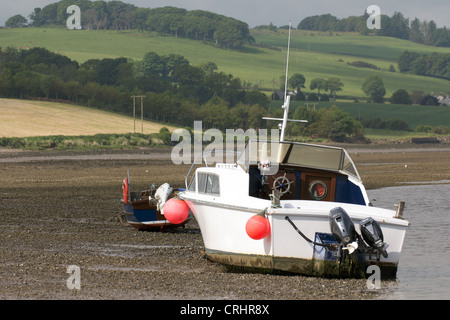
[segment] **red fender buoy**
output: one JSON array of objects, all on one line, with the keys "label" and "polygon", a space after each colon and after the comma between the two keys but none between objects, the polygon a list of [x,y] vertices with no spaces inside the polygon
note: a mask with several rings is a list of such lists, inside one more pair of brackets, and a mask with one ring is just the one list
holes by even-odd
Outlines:
[{"label": "red fender buoy", "polygon": [[128,204],[129,198],[129,187],[128,180],[125,178],[123,181],[122,187],[123,191],[123,200],[125,204]]},{"label": "red fender buoy", "polygon": [[260,240],[264,238],[270,233],[271,229],[269,220],[263,217],[258,215],[254,215],[254,216],[250,218],[247,222],[245,227],[247,235],[251,238],[255,240]]},{"label": "red fender buoy", "polygon": [[170,198],[165,204],[163,208],[164,217],[170,222],[173,224],[180,224],[184,222],[185,222],[189,215],[189,208],[187,204],[184,200],[177,199],[175,198]]}]

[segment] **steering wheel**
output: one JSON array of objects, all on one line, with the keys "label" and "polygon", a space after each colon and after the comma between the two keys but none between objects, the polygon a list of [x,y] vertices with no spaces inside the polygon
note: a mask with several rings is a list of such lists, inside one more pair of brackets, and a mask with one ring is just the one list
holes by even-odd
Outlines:
[{"label": "steering wheel", "polygon": [[278,190],[279,194],[282,195],[286,194],[290,189],[290,185],[292,182],[285,176],[281,176],[277,178],[276,178],[273,183],[273,188],[274,190]]}]

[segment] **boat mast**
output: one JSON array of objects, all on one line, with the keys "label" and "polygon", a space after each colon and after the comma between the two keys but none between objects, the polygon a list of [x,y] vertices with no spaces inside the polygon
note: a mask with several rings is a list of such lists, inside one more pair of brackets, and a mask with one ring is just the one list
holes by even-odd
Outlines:
[{"label": "boat mast", "polygon": [[286,67],[285,88],[284,99],[284,103],[282,107],[284,110],[284,114],[281,131],[280,141],[284,141],[285,131],[288,118],[289,107],[290,101],[290,96],[287,95],[288,76],[289,68],[290,45],[291,35],[291,22],[290,20],[289,26],[288,43],[287,54]]},{"label": "boat mast", "polygon": [[289,24],[288,43],[287,52],[286,69],[285,84],[284,101],[286,104],[287,92],[288,79],[289,65],[290,49],[291,31],[291,20]]},{"label": "boat mast", "polygon": [[303,120],[298,120],[288,119],[289,108],[290,102],[290,97],[287,93],[288,76],[289,68],[290,47],[291,33],[291,27],[292,23],[290,20],[289,26],[288,45],[287,52],[286,69],[285,86],[284,99],[284,103],[282,107],[284,110],[284,114],[283,119],[277,118],[262,117],[266,120],[272,120],[281,121],[283,122],[279,124],[280,131],[281,129],[280,140],[282,142],[284,142],[285,132],[286,126],[288,121],[305,123],[309,121]]}]

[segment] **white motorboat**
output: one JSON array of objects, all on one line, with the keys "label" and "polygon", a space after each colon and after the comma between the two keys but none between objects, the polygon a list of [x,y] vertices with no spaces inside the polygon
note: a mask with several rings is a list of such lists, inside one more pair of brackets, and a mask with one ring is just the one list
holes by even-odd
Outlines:
[{"label": "white motorboat", "polygon": [[277,271],[327,277],[363,277],[369,275],[367,268],[372,265],[378,266],[383,278],[395,278],[407,227],[410,223],[402,218],[404,203],[400,201],[398,210],[388,210],[372,206],[357,170],[348,153],[343,148],[285,141],[284,134],[288,117],[290,99],[285,94],[284,116],[282,120],[280,141],[250,141],[235,163],[217,163],[213,166],[206,165],[198,167],[192,175],[194,163],[186,178],[186,190],[180,193],[178,197],[186,202],[199,224],[205,247],[205,253],[210,260],[232,267],[247,268],[258,271]]},{"label": "white motorboat", "polygon": [[[379,265],[383,277],[395,277],[408,224],[402,217],[403,202],[397,211],[378,208],[372,206],[354,164],[346,151],[341,148],[290,142],[259,142],[251,141],[236,164],[219,164],[197,168],[186,190],[178,195],[186,202],[198,222],[204,242],[206,255],[209,259],[226,265],[260,269],[264,271],[276,270],[318,276],[363,277],[368,266]],[[263,156],[267,145],[273,150],[271,155]],[[264,171],[276,168],[276,173],[267,175]],[[262,223],[253,217],[259,216]]]}]

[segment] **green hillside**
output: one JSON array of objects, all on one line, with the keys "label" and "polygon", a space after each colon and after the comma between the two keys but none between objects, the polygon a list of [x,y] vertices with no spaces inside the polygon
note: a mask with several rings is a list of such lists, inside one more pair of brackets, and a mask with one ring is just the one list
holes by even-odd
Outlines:
[{"label": "green hillside", "polygon": [[[216,48],[213,44],[195,40],[177,38],[172,36],[165,37],[146,32],[142,33],[135,30],[123,31],[68,30],[63,28],[20,28],[18,29],[0,29],[0,47],[43,47],[81,62],[94,58],[108,58],[125,57],[140,61],[147,52],[153,51],[160,55],[175,53],[183,55],[195,66],[207,62],[215,62],[221,71],[232,74],[243,81],[251,83],[267,90],[278,89],[280,77],[284,74],[286,56],[287,30],[278,30],[278,32],[251,30],[257,44],[263,44],[267,47],[246,47],[239,51]],[[339,77],[344,84],[341,96],[362,97],[361,85],[370,74],[379,74],[384,81],[388,98],[396,89],[422,90],[426,93],[431,92],[450,92],[449,80],[440,79],[388,71],[391,64],[397,69],[397,57],[406,50],[428,54],[433,52],[450,53],[450,49],[426,46],[395,38],[362,36],[352,33],[323,33],[295,30],[292,35],[292,45],[290,73],[302,73],[306,78],[306,91],[309,91],[309,83],[314,78]],[[355,61],[363,61],[376,65],[380,70],[353,67],[346,63]]]},{"label": "green hillside", "polygon": [[[450,107],[446,106],[431,106],[409,105],[370,103],[356,103],[350,102],[338,101],[336,102],[316,102],[316,109],[324,107],[328,108],[333,105],[337,105],[342,110],[348,113],[353,117],[357,119],[374,119],[379,118],[385,121],[393,119],[400,119],[406,122],[411,130],[420,125],[425,125],[435,127],[440,126],[444,126],[448,127],[450,123]],[[309,109],[314,107],[314,102],[292,101],[291,104],[291,110],[294,111],[297,107],[308,105]],[[282,106],[280,101],[279,103],[272,103],[271,109],[275,109]]]}]

